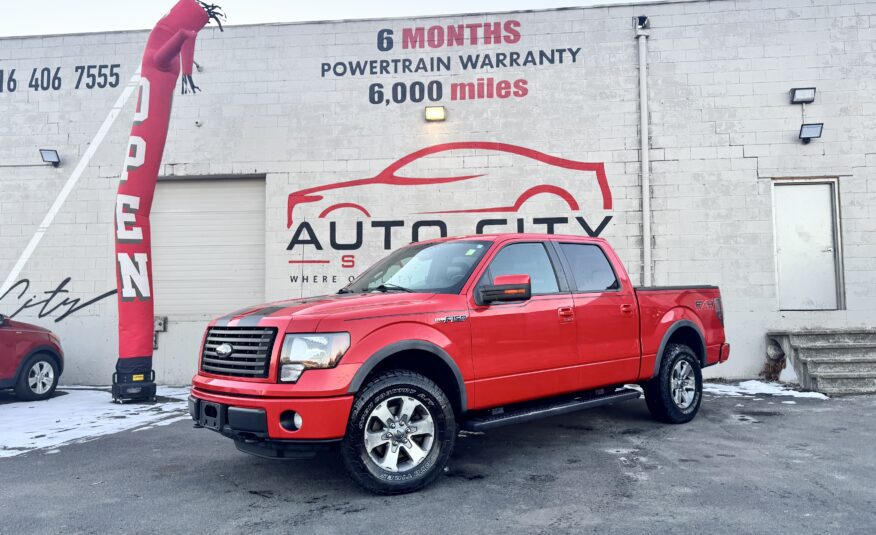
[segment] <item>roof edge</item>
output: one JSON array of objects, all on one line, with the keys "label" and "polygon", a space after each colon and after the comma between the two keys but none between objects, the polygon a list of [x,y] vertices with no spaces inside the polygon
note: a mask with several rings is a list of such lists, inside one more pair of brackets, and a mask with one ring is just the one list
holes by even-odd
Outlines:
[{"label": "roof edge", "polygon": [[[363,22],[388,21],[435,18],[489,15],[502,15],[522,13],[538,13],[624,7],[646,6],[697,3],[706,3],[728,1],[733,0],[653,0],[640,2],[625,2],[539,9],[496,11],[480,11],[460,13],[440,13],[424,15],[411,15],[407,16],[343,19],[331,19],[308,21],[271,22],[243,24],[223,24],[223,28],[242,28],[258,26],[279,26],[312,25]],[[117,30],[47,34],[0,36],[0,40],[25,39],[78,36],[149,32],[149,29],[131,29],[129,30]]]}]

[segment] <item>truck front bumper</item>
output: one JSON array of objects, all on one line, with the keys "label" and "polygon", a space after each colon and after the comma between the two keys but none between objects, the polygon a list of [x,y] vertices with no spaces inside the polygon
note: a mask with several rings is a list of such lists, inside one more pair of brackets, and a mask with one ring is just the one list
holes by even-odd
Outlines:
[{"label": "truck front bumper", "polygon": [[315,452],[326,449],[343,438],[353,400],[352,396],[321,398],[263,398],[225,395],[193,388],[188,401],[189,412],[196,425],[216,431],[234,440],[237,447],[242,451],[265,457],[276,458],[304,458],[312,456]]}]

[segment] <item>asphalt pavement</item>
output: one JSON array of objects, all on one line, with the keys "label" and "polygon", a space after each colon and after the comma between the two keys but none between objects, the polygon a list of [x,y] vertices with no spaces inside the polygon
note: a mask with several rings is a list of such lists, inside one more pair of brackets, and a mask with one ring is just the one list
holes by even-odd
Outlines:
[{"label": "asphalt pavement", "polygon": [[270,461],[238,453],[230,440],[182,421],[137,432],[128,430],[82,443],[0,459],[0,533],[188,534],[289,533],[494,534],[633,533],[871,534],[876,532],[876,396],[825,400],[767,396],[749,397],[706,396],[699,416],[690,424],[674,426],[653,422],[641,400],[459,438],[449,469],[434,485],[418,493],[392,497],[375,496],[362,491],[347,478],[338,457],[328,453],[308,461]]}]

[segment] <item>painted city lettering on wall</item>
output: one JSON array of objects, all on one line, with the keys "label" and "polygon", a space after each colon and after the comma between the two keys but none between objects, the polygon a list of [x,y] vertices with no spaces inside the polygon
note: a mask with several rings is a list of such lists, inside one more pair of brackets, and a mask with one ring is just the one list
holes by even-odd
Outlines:
[{"label": "painted city lettering on wall", "polygon": [[[288,263],[297,267],[290,277],[292,284],[335,284],[348,281],[385,253],[407,243],[446,236],[513,232],[557,233],[599,236],[611,221],[612,195],[602,162],[585,162],[563,158],[521,146],[494,142],[457,142],[430,146],[402,157],[372,177],[330,182],[293,192],[287,198],[287,226],[291,234],[286,250],[291,254]],[[447,158],[462,163],[461,169],[446,167]]]},{"label": "painted city lettering on wall", "polygon": [[[371,104],[387,106],[392,104],[493,99],[508,99],[523,98],[530,94],[530,82],[524,77],[493,76],[492,72],[507,69],[518,71],[527,68],[575,64],[579,58],[582,47],[534,48],[517,48],[499,51],[481,50],[486,46],[525,45],[525,32],[518,20],[504,20],[473,23],[382,29],[376,32],[376,48],[382,57],[325,61],[321,63],[321,78],[349,78],[446,73],[454,76],[453,82],[430,76],[429,80],[375,82],[369,85],[367,98]],[[432,52],[442,50],[453,51],[449,54],[433,54],[410,57],[410,51]],[[468,46],[479,47],[478,53],[467,53],[461,50]],[[398,51],[405,53],[404,57],[384,57]],[[488,71],[490,75],[477,76],[478,71]],[[470,73],[469,77],[460,77],[466,73]]]},{"label": "painted city lettering on wall", "polygon": [[26,298],[30,292],[31,284],[30,279],[21,279],[9,288],[0,298],[0,304],[12,303],[17,308],[8,316],[13,318],[25,310],[34,309],[40,319],[48,317],[56,313],[55,322],[60,322],[73,314],[115,294],[115,289],[109,291],[90,299],[70,298],[65,295],[70,292],[66,288],[72,279],[68,277],[63,280],[53,289],[42,292],[42,297],[37,292]]}]

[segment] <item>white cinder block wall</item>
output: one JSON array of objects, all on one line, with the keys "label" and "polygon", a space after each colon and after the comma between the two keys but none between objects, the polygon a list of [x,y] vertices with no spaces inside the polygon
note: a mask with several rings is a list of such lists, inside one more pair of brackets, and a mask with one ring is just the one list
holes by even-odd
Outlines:
[{"label": "white cinder block wall", "polygon": [[[372,221],[403,220],[404,226],[390,230],[394,248],[411,240],[412,225],[430,211],[511,204],[528,187],[547,182],[582,188],[579,212],[545,196],[501,218],[525,220],[525,230],[544,230],[532,218],[562,216],[571,222],[556,226],[558,232],[582,233],[573,216],[584,214],[590,224],[612,216],[603,233],[620,253],[637,283],[642,272],[637,49],[632,16],[650,16],[649,61],[651,174],[654,284],[720,284],[724,295],[728,336],[734,348],[731,362],[709,370],[713,376],[751,377],[764,365],[764,332],[774,328],[874,326],[876,303],[876,2],[840,0],[731,0],[663,3],[499,14],[301,24],[278,24],[205,29],[198,38],[196,81],[203,93],[176,97],[162,172],[167,178],[263,175],[266,183],[266,295],[253,296],[253,302],[327,292],[384,254],[382,232],[356,211],[335,213],[341,242],[353,240],[356,221],[365,221],[364,239],[352,269],[342,268],[341,253],[329,248],[328,221],[302,208],[326,250],[286,249],[297,227],[287,228],[287,195],[302,188],[373,176],[402,156],[438,143],[480,141],[508,143],[579,161],[603,162],[613,198],[612,209],[604,211],[592,182],[506,154],[473,150],[439,154],[408,167],[426,177],[488,174],[493,180],[428,190],[389,188],[351,191],[344,200],[368,206]],[[112,33],[0,39],[0,67],[6,77],[0,99],[0,283],[13,268],[139,64],[147,32]],[[66,383],[108,384],[116,357],[115,299],[111,296],[57,321],[69,309],[114,289],[113,222],[115,191],[134,109],[130,98],[17,278],[21,282],[0,300],[0,312],[52,328],[62,337],[67,353]],[[770,196],[774,178],[832,177],[839,180],[846,310],[819,312],[779,312]],[[402,50],[402,28],[511,21],[519,21],[519,42]],[[195,368],[203,320],[169,317],[168,331],[160,335],[155,365],[162,383],[186,384]],[[440,80],[449,120],[429,125],[423,121],[423,103],[369,104],[370,84]],[[323,62],[452,57],[451,71],[337,77],[320,73]],[[580,48],[574,62],[466,71],[458,66],[457,55]],[[451,101],[450,84],[486,78],[527,81],[528,94],[521,98]],[[797,140],[802,109],[787,102],[789,88],[817,86],[817,102],[806,107],[806,121],[826,123],[823,138],[805,146]],[[76,90],[77,66],[118,64],[119,86],[87,89],[87,75]],[[60,68],[61,88],[42,91],[28,87],[32,70]],[[471,233],[482,214],[445,216],[450,233]],[[57,169],[39,164],[38,148],[58,148],[64,163]],[[376,46],[380,29],[394,30],[395,49],[382,53]],[[329,265],[291,265],[289,259],[330,259]],[[319,282],[293,283],[291,275],[319,276]],[[14,68],[18,88],[10,93],[7,79]],[[62,292],[51,295],[68,276]]]}]

